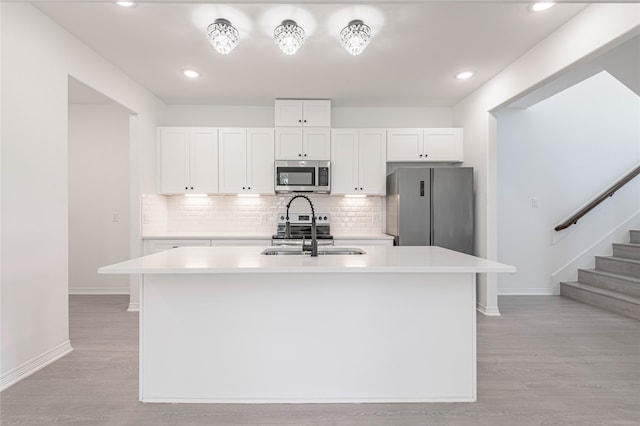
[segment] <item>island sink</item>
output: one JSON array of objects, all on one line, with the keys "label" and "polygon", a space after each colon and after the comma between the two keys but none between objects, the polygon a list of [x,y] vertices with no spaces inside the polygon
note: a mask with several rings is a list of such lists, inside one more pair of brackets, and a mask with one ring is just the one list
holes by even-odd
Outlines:
[{"label": "island sink", "polygon": [[[363,250],[358,248],[346,247],[324,247],[318,249],[318,255],[360,255],[367,253]],[[310,255],[310,251],[304,251],[297,247],[275,247],[271,248],[267,248],[260,253],[263,255]]]}]

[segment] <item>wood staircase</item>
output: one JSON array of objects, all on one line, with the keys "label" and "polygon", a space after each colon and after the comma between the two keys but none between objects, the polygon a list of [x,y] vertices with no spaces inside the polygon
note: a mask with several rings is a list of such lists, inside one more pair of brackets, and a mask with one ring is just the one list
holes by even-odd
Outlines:
[{"label": "wood staircase", "polygon": [[561,295],[626,316],[640,320],[640,230],[631,230],[629,243],[613,244],[613,256],[596,256],[595,269],[587,270],[578,270],[578,282],[560,282],[560,291]]}]

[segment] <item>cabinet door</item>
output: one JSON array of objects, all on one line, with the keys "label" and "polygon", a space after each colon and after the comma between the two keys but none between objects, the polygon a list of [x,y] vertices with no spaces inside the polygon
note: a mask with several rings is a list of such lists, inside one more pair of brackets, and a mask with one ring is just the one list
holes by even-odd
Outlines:
[{"label": "cabinet door", "polygon": [[358,193],[358,131],[355,129],[333,129],[331,133],[331,194],[340,195]]},{"label": "cabinet door", "polygon": [[359,167],[358,178],[359,182],[358,191],[363,194],[370,195],[386,195],[386,129],[361,129],[358,136],[359,144],[359,159],[358,163]]},{"label": "cabinet door", "polygon": [[275,129],[275,160],[303,160],[302,151],[303,129],[294,127],[283,127]]},{"label": "cabinet door", "polygon": [[459,162],[463,161],[462,128],[429,128],[424,130],[424,153],[426,161],[436,161]]},{"label": "cabinet door", "polygon": [[248,190],[253,193],[265,194],[269,195],[274,193],[275,178],[274,165],[274,130],[270,128],[259,129],[247,129],[247,146],[248,150],[247,165],[247,178]]},{"label": "cabinet door", "polygon": [[387,161],[391,162],[398,161],[419,161],[423,160],[423,129],[387,129]]},{"label": "cabinet door", "polygon": [[278,127],[282,126],[285,127],[294,127],[303,125],[303,100],[275,100],[275,126]]},{"label": "cabinet door", "polygon": [[331,146],[330,141],[330,128],[307,128],[303,129],[303,160],[330,160],[330,150]]},{"label": "cabinet door", "polygon": [[241,193],[246,191],[247,167],[247,153],[246,128],[221,128],[219,131],[219,193]]},{"label": "cabinet door", "polygon": [[188,192],[189,178],[189,148],[188,144],[189,136],[189,132],[188,128],[179,127],[171,128],[158,128],[159,192],[163,194],[179,194]]},{"label": "cabinet door", "polygon": [[218,192],[218,132],[217,128],[192,128],[189,133],[190,183],[193,192],[210,194]]},{"label": "cabinet door", "polygon": [[331,100],[304,100],[302,109],[303,113],[303,126],[322,127],[331,127]]}]

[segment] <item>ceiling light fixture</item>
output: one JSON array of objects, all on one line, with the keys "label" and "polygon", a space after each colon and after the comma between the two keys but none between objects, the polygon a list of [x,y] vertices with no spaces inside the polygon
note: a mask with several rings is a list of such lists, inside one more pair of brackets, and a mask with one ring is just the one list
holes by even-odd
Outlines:
[{"label": "ceiling light fixture", "polygon": [[210,24],[207,29],[208,37],[211,43],[218,52],[222,54],[227,54],[235,48],[239,40],[239,33],[237,29],[231,25],[229,21],[225,19],[217,19],[214,23]]},{"label": "ceiling light fixture", "polygon": [[364,24],[362,20],[352,20],[346,27],[341,30],[340,35],[340,40],[343,47],[352,55],[357,55],[361,54],[368,44],[371,37],[371,29],[368,25]]},{"label": "ceiling light fixture", "polygon": [[200,75],[197,71],[188,69],[184,70],[183,69],[183,73],[186,77],[194,79],[199,77]]},{"label": "ceiling light fixture", "polygon": [[136,4],[132,1],[117,1],[116,4],[123,7],[132,7]]},{"label": "ceiling light fixture", "polygon": [[536,2],[538,3],[534,3],[530,6],[530,10],[534,12],[540,12],[549,9],[555,5],[555,3],[551,2]]},{"label": "ceiling light fixture", "polygon": [[274,29],[274,39],[279,48],[287,55],[294,55],[304,42],[305,32],[294,20],[284,20],[281,24]]},{"label": "ceiling light fixture", "polygon": [[471,78],[474,74],[474,72],[470,71],[464,71],[455,75],[455,78],[459,80],[465,80]]}]

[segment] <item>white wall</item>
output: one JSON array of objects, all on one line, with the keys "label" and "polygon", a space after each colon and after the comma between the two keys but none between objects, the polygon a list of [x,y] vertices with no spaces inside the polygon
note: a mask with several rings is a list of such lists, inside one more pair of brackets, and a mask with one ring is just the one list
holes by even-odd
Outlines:
[{"label": "white wall", "polygon": [[[334,107],[332,109],[332,127],[339,128],[359,127],[366,128],[393,127],[451,127],[453,119],[452,107],[420,107],[405,108],[397,107]],[[167,107],[159,125],[168,126],[200,126],[223,127],[274,127],[274,107],[248,106],[216,106],[194,105],[173,105]]]},{"label": "white wall", "polygon": [[452,108],[446,107],[415,107],[411,108],[391,107],[334,107],[332,110],[332,127],[341,128],[358,127],[356,128],[397,127],[451,127],[453,120],[453,112]]},{"label": "white wall", "polygon": [[[505,109],[498,114],[498,189],[497,206],[498,228],[498,257],[501,261],[517,266],[517,275],[500,274],[499,281],[499,294],[558,294],[559,288],[551,278],[553,274],[637,213],[640,209],[640,179],[634,180],[567,231],[555,232],[553,228],[601,192],[627,171],[640,163],[640,97],[606,72],[602,72],[528,109]],[[532,199],[537,200],[537,209],[532,206]]]},{"label": "white wall", "polygon": [[[71,104],[69,110],[69,293],[74,294],[129,294],[129,276],[98,275],[96,268],[129,259],[130,206],[129,193],[129,112],[122,107],[111,105],[93,105]],[[114,213],[119,217],[114,222]]]},{"label": "white wall", "polygon": [[[1,2],[1,22],[2,150],[1,179],[2,186],[1,313],[0,388],[5,388],[43,367],[71,350],[68,327],[68,205],[67,93],[68,75],[72,76],[138,114],[138,132],[131,149],[155,149],[155,117],[164,105],[121,72],[29,4]],[[153,161],[134,155],[136,161],[133,182],[136,191],[154,191]],[[139,229],[139,213],[132,211],[133,229]]]},{"label": "white wall", "polygon": [[[475,167],[476,203],[476,251],[480,256],[498,260],[497,243],[497,212],[496,189],[497,155],[496,122],[491,113],[551,81],[570,69],[611,49],[629,39],[640,32],[640,4],[591,4],[567,23],[538,44],[473,93],[453,107],[453,126],[464,128],[464,150],[465,165]],[[497,274],[489,274],[478,277],[478,309],[490,315],[499,315],[497,300]]]}]

